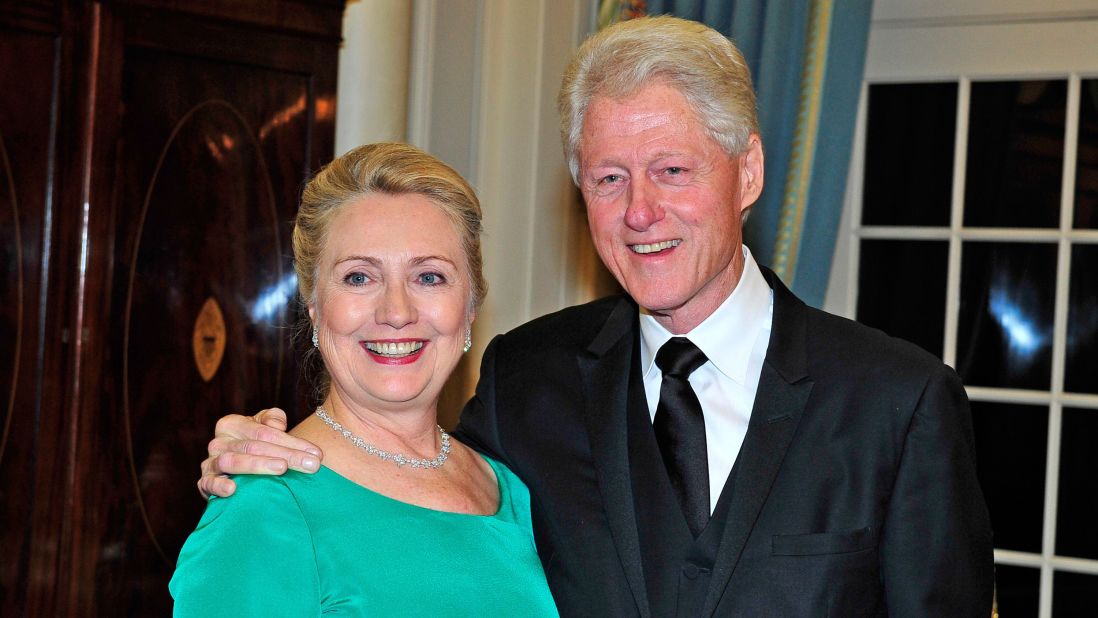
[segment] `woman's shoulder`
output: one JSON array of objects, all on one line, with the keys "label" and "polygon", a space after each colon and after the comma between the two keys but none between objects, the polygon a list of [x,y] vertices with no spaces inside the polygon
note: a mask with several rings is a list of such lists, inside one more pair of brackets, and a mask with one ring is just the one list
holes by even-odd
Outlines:
[{"label": "woman's shoulder", "polygon": [[528,488],[520,478],[503,463],[485,455],[479,455],[486,460],[495,473],[500,491],[500,510],[501,514],[505,512],[511,513],[516,521],[528,521],[530,517],[530,497]]},{"label": "woman's shoulder", "polygon": [[287,478],[287,475],[298,474],[292,470],[282,476],[260,475],[239,475],[232,477],[237,486],[235,492],[227,498],[211,497],[209,504],[235,505],[241,507],[255,503],[260,503],[273,497],[284,496],[292,496],[294,492],[293,486],[299,483],[292,477]]},{"label": "woman's shoulder", "polygon": [[317,594],[318,582],[311,531],[292,488],[294,484],[291,478],[263,476],[240,476],[235,478],[237,489],[231,497],[211,499],[199,523],[182,547],[169,588],[176,603],[176,616],[232,615],[247,616],[269,615],[286,610],[288,615],[309,615],[319,603]]},{"label": "woman's shoulder", "polygon": [[308,504],[308,494],[313,491],[317,481],[310,475],[290,470],[284,476],[256,475],[238,475],[233,478],[237,487],[235,492],[227,498],[212,497],[209,502],[198,526],[198,530],[222,520],[222,525],[251,527],[257,523],[278,519],[283,526],[291,522],[304,523],[307,518],[304,505]]},{"label": "woman's shoulder", "polygon": [[477,455],[486,461],[496,474],[498,480],[501,485],[506,484],[510,485],[516,483],[522,485],[522,480],[503,463],[487,455],[478,452]]}]

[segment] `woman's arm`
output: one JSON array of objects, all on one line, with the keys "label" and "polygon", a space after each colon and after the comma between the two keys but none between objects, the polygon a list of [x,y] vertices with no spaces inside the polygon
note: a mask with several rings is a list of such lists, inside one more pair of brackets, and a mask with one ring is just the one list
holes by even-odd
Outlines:
[{"label": "woman's arm", "polygon": [[320,612],[319,582],[311,533],[294,496],[281,479],[269,477],[249,477],[232,500],[216,499],[211,500],[197,527],[183,545],[169,589],[175,601],[174,616],[318,616]]}]

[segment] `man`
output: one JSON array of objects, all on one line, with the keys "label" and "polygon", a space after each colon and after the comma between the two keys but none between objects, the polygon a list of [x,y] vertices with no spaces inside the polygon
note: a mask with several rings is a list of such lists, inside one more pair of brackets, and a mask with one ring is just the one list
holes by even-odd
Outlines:
[{"label": "man", "polygon": [[[763,190],[763,154],[748,71],[741,55],[722,35],[697,23],[666,17],[623,22],[592,37],[578,51],[565,76],[559,101],[566,157],[586,202],[596,250],[627,293],[542,317],[494,339],[486,350],[476,396],[464,410],[458,432],[462,440],[508,464],[530,486],[539,553],[561,614],[609,616],[988,616],[991,608],[992,554],[988,517],[975,474],[971,422],[963,389],[954,372],[913,346],[805,306],[769,271],[758,266],[741,242],[741,219]],[[316,464],[301,444],[239,416],[221,422],[199,487],[225,494],[232,488],[218,473],[249,473],[270,466]],[[284,427],[284,415],[264,412],[262,421]]]}]

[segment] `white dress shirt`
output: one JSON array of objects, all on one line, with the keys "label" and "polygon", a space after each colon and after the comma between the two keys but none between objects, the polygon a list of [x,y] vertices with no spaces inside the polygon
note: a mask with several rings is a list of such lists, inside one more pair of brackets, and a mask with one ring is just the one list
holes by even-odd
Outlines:
[{"label": "white dress shirt", "polygon": [[[773,294],[747,247],[743,246],[745,266],[740,280],[730,296],[696,328],[683,335],[703,351],[709,360],[691,374],[689,381],[700,401],[704,417],[707,447],[710,488],[710,506],[713,511],[741,448],[747,430],[772,327]],[[655,417],[662,381],[662,372],[654,361],[657,352],[673,335],[642,308],[640,317],[641,343],[641,365],[647,402],[651,418]]]}]

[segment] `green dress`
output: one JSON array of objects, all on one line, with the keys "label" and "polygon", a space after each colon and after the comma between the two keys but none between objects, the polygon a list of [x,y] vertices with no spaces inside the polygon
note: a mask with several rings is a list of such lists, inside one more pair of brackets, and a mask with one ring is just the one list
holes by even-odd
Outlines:
[{"label": "green dress", "polygon": [[557,616],[533,540],[528,489],[503,465],[488,458],[499,482],[500,508],[494,515],[483,516],[443,512],[400,502],[367,489],[323,466],[314,476],[291,471],[284,476],[237,476],[237,492],[229,499],[212,499],[197,527],[184,544],[170,586],[177,616],[318,616],[322,614],[366,616]]}]

